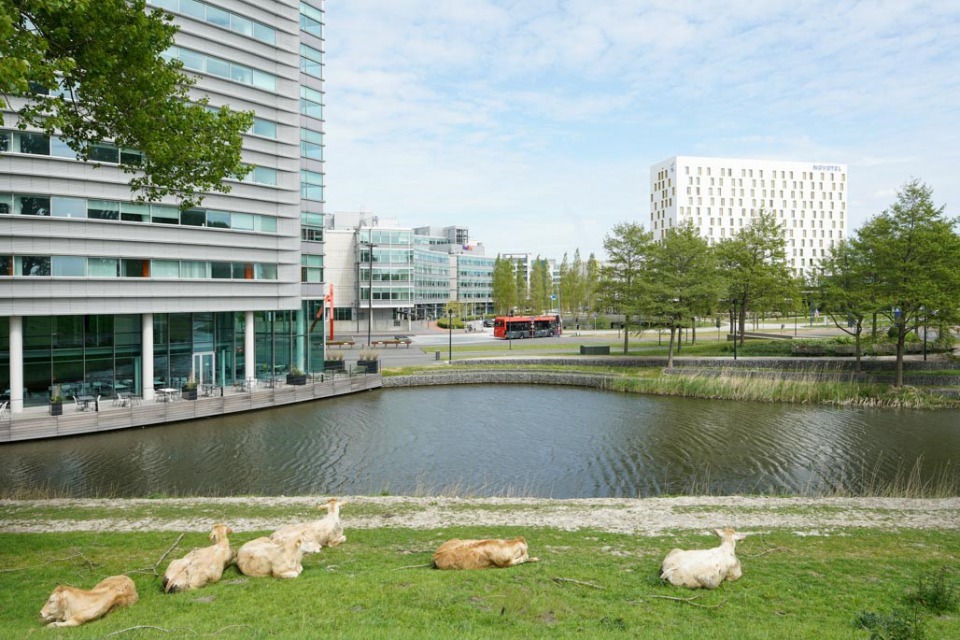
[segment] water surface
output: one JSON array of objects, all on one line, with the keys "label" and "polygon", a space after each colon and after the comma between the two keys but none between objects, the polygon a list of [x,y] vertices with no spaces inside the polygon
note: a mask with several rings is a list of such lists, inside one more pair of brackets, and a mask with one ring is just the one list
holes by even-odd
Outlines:
[{"label": "water surface", "polygon": [[881,486],[915,468],[925,482],[946,474],[956,485],[959,474],[949,461],[960,459],[960,412],[830,408],[723,401],[660,398],[567,387],[479,385],[383,390],[264,411],[168,425],[44,441],[0,445],[0,483],[7,495],[16,490],[42,490],[69,496],[380,494],[434,494],[444,492],[477,495],[511,494],[544,497],[625,497],[693,493],[771,493],[818,494],[835,487]]}]

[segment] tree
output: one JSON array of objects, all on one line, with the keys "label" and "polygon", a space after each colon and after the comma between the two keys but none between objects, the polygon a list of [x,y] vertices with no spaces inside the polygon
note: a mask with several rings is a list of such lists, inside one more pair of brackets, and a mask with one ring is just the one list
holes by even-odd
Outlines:
[{"label": "tree", "polygon": [[229,192],[231,188],[221,180],[231,177],[242,178],[250,169],[241,162],[242,133],[254,123],[252,113],[209,109],[207,98],[190,98],[189,87],[195,82],[182,73],[182,62],[161,57],[173,45],[176,28],[171,15],[159,10],[146,11],[145,0],[0,0],[0,107],[15,111],[20,129],[34,128],[61,138],[83,161],[88,159],[95,144],[109,139],[121,148],[136,149],[143,154],[124,154],[119,167],[134,176],[129,183],[141,200],[157,200],[167,195],[181,199],[185,209],[202,201],[201,191]]},{"label": "tree", "polygon": [[534,314],[538,314],[544,311],[548,308],[549,298],[551,286],[547,261],[538,256],[532,263],[530,277],[530,307]]},{"label": "tree", "polygon": [[597,304],[596,300],[600,277],[600,267],[595,255],[591,253],[587,261],[584,280],[583,281],[583,300],[582,305],[585,310],[597,312]]},{"label": "tree", "polygon": [[944,207],[935,207],[932,201],[932,189],[914,179],[900,190],[893,205],[859,229],[853,242],[874,281],[870,289],[879,311],[891,321],[896,340],[896,386],[903,385],[903,354],[906,337],[933,317],[941,325],[957,319],[958,295],[960,288],[960,240],[955,230],[957,221],[944,217]]},{"label": "tree", "polygon": [[876,278],[872,272],[868,263],[860,252],[860,244],[841,240],[830,252],[826,258],[821,261],[820,271],[817,278],[817,287],[824,311],[839,329],[855,338],[856,371],[861,372],[862,346],[862,334],[866,317],[876,309],[872,288]]},{"label": "tree", "polygon": [[717,247],[721,268],[726,276],[728,284],[727,296],[735,311],[733,321],[739,324],[740,345],[743,345],[747,310],[758,310],[779,305],[787,298],[798,298],[800,294],[787,266],[784,237],[774,215],[761,209],[746,227],[739,231],[734,238],[722,241]]},{"label": "tree", "polygon": [[709,310],[720,296],[723,285],[717,263],[715,253],[706,240],[700,237],[691,221],[684,225],[668,230],[660,243],[654,246],[650,256],[648,295],[650,313],[660,318],[670,331],[670,338],[667,367],[672,369],[675,337],[679,328],[692,325],[696,316]]},{"label": "tree", "polygon": [[629,317],[643,310],[647,287],[644,278],[645,268],[653,248],[653,233],[644,231],[642,226],[635,223],[618,223],[604,239],[604,248],[608,257],[608,264],[601,268],[600,284],[602,300],[606,307],[624,316],[624,341],[623,352],[627,355],[629,344]]},{"label": "tree", "polygon": [[516,304],[516,284],[513,265],[512,261],[497,256],[494,266],[492,288],[492,296],[495,313],[499,315],[507,315]]},{"label": "tree", "polygon": [[529,289],[527,279],[527,275],[518,262],[515,267],[516,306],[519,309],[527,310],[530,306],[529,297]]}]

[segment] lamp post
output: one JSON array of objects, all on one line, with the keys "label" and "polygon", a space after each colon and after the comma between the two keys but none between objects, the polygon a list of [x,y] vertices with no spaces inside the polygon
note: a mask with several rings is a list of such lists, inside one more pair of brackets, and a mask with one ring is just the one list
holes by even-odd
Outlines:
[{"label": "lamp post", "polygon": [[452,363],[452,323],[453,311],[452,307],[448,306],[447,310],[448,320],[449,344],[448,359],[448,363]]},{"label": "lamp post", "polygon": [[369,283],[368,288],[368,319],[367,346],[371,347],[372,321],[372,300],[373,278],[373,250],[376,245],[368,241],[361,241],[360,246],[367,248],[368,254],[368,279]]}]

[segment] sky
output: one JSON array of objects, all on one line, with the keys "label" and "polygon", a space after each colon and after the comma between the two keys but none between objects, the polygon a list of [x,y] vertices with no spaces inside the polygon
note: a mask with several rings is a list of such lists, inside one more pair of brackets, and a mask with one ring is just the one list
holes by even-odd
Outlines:
[{"label": "sky", "polygon": [[398,220],[403,227],[467,225],[472,241],[483,243],[487,255],[524,252],[558,260],[579,250],[584,260],[592,253],[603,260],[603,240],[619,222],[638,222],[649,228],[649,166],[674,155],[746,158],[847,164],[850,232],[890,206],[903,184],[916,177],[932,187],[934,200],[954,218],[960,211],[960,1],[845,0],[326,0],[325,115],[326,212],[361,211]]}]

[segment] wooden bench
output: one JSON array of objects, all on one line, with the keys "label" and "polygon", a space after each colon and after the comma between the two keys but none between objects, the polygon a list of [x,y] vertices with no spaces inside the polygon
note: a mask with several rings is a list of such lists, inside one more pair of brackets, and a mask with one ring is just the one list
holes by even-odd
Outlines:
[{"label": "wooden bench", "polygon": [[407,348],[413,341],[409,339],[402,340],[392,339],[387,339],[385,340],[373,340],[371,343],[372,346],[382,346],[393,345],[398,348],[400,344],[404,344]]},{"label": "wooden bench", "polygon": [[352,348],[355,344],[355,341],[352,339],[347,339],[345,340],[332,340],[326,341],[326,346],[332,346]]}]

